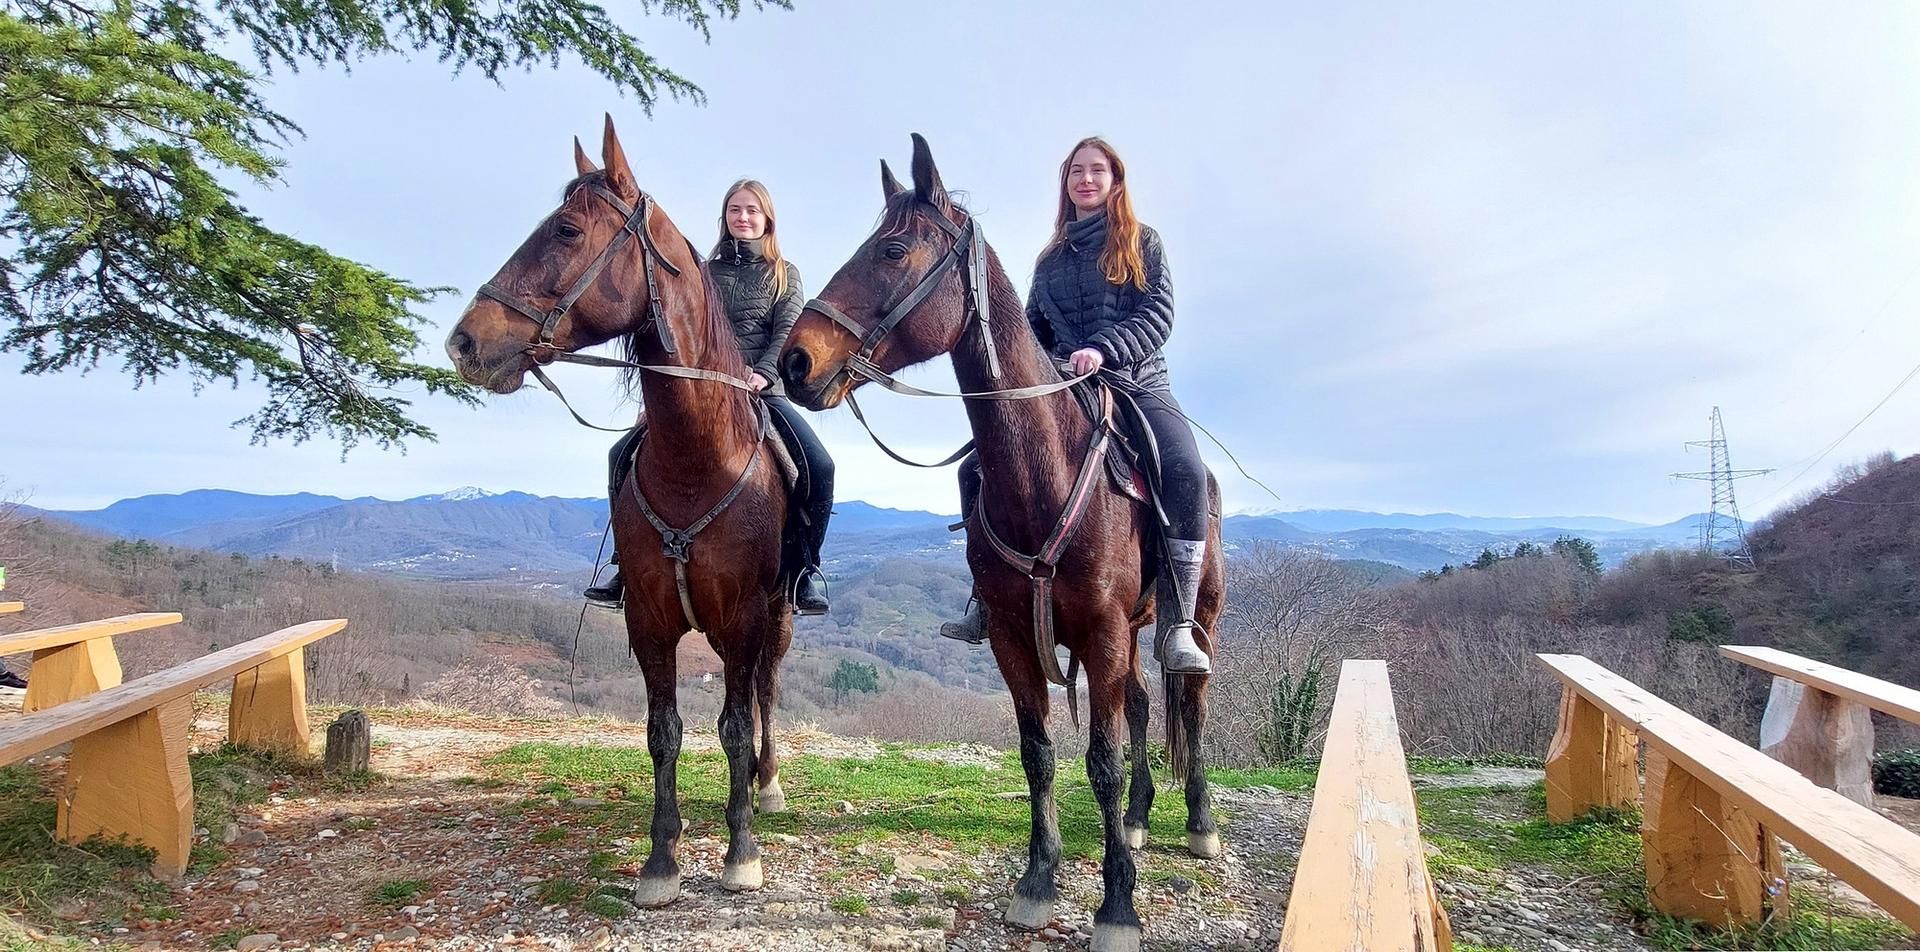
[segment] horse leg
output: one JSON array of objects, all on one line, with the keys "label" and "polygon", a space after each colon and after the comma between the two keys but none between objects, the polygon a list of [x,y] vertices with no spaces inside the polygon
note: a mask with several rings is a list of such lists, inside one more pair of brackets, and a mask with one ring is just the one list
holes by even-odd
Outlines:
[{"label": "horse leg", "polygon": [[[1138,664],[1137,647],[1125,687],[1125,711],[1130,743],[1131,775],[1128,786],[1128,804],[1125,816],[1126,839],[1129,847],[1137,849],[1146,845],[1150,826],[1150,812],[1156,794],[1150,768],[1148,745],[1149,700],[1146,685]],[[1138,632],[1133,634],[1137,644]]]},{"label": "horse leg", "polygon": [[[1207,691],[1210,677],[1204,675],[1169,675],[1172,679],[1184,682],[1178,715],[1185,738],[1186,757],[1184,767],[1185,798],[1188,811],[1188,850],[1194,856],[1205,859],[1215,858],[1221,853],[1221,844],[1211,807],[1210,791],[1205,771],[1203,735],[1207,712]],[[1216,521],[1214,551],[1203,579],[1196,614],[1203,631],[1201,646],[1211,657],[1218,658],[1218,641],[1212,634],[1224,603],[1225,557],[1218,552],[1218,530]]]},{"label": "horse leg", "polygon": [[677,802],[677,761],[682,745],[682,724],[677,710],[675,645],[679,636],[648,637],[635,631],[630,621],[630,643],[636,647],[646,681],[648,706],[647,741],[654,774],[654,799],[651,829],[651,852],[634,887],[633,900],[639,907],[658,907],[672,902],[679,897],[681,875],[676,853],[684,826]]},{"label": "horse leg", "polygon": [[786,798],[779,777],[779,762],[774,729],[774,712],[777,701],[779,666],[791,643],[792,633],[792,610],[784,599],[777,599],[772,611],[772,636],[755,672],[755,704],[758,715],[760,742],[757,777],[759,788],[756,813],[779,813],[786,811]]},{"label": "horse leg", "polygon": [[[1141,948],[1142,930],[1134,903],[1136,871],[1122,817],[1121,802],[1125,781],[1118,734],[1129,704],[1133,671],[1125,659],[1095,649],[1089,653],[1087,663],[1090,736],[1086,760],[1088,778],[1101,814],[1104,846],[1102,864],[1104,898],[1094,917],[1093,952],[1136,952]],[[1123,618],[1101,627],[1106,636],[1104,647],[1125,644],[1121,639],[1130,635]]]},{"label": "horse leg", "polygon": [[999,667],[1013,699],[1020,738],[1020,757],[1029,788],[1031,819],[1028,866],[1014,887],[1014,897],[1004,917],[1008,925],[1031,931],[1041,930],[1052,921],[1054,904],[1058,896],[1056,874],[1061,849],[1053,791],[1057,760],[1047,727],[1049,708],[1048,683],[1043,676],[1030,638],[1007,628],[1006,612],[989,612],[990,638]]},{"label": "horse leg", "polygon": [[718,641],[728,649],[724,653],[725,698],[718,724],[718,734],[729,764],[729,792],[725,816],[729,830],[729,843],[720,883],[728,891],[758,890],[764,882],[759,848],[751,832],[755,762],[753,712],[756,674],[767,646],[766,623],[762,618],[745,626],[730,639]]}]

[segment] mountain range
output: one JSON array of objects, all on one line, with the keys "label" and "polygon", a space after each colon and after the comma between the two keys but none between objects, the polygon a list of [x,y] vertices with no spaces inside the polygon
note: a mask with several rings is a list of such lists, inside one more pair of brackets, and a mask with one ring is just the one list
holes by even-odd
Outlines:
[{"label": "mountain range", "polygon": [[[114,535],[168,544],[333,563],[339,567],[433,578],[467,580],[517,579],[529,583],[561,584],[556,577],[585,575],[600,550],[608,512],[605,500],[538,496],[519,492],[494,493],[469,487],[396,501],[365,497],[347,499],[316,494],[264,495],[212,489],[125,499],[99,510],[43,512],[48,516]],[[1344,509],[1232,514],[1222,527],[1229,549],[1261,540],[1344,559],[1380,562],[1413,572],[1471,560],[1481,551],[1576,534],[1593,542],[1605,563],[1616,564],[1641,551],[1688,545],[1696,536],[1697,516],[1662,525],[1645,525],[1602,517],[1478,517],[1453,514],[1384,514]],[[838,503],[825,555],[832,575],[859,574],[892,557],[964,565],[963,535],[946,530],[956,516],[885,508],[852,499]]]}]

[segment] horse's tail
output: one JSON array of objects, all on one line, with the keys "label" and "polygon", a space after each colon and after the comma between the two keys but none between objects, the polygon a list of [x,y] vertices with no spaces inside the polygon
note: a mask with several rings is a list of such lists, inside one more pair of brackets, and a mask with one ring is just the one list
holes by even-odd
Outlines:
[{"label": "horse's tail", "polygon": [[1170,767],[1174,777],[1183,779],[1186,774],[1191,753],[1189,746],[1189,711],[1185,704],[1188,676],[1162,671],[1166,712],[1166,746]]}]

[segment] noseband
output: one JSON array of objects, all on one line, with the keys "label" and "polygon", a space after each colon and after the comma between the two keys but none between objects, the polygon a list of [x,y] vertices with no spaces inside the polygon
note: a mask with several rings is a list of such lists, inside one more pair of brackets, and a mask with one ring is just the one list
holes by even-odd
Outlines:
[{"label": "noseband", "polygon": [[965,261],[962,278],[970,321],[975,322],[985,350],[990,378],[999,379],[1000,367],[994,342],[989,330],[990,305],[987,289],[987,258],[984,237],[974,218],[964,213],[964,226],[954,225],[939,208],[924,202],[932,211],[930,219],[954,240],[941,259],[906,296],[886,310],[883,317],[870,328],[863,327],[829,302],[819,298],[810,299],[803,308],[826,316],[862,341],[859,350],[848,357],[829,385],[841,378],[879,380],[886,375],[872,361],[872,356],[883,339],[933,293],[949,272]]},{"label": "noseband", "polygon": [[655,275],[655,261],[671,275],[678,276],[681,270],[659,253],[646,229],[653,206],[651,195],[641,192],[638,207],[630,206],[602,184],[595,182],[586,187],[626,217],[621,229],[558,301],[543,311],[528,300],[514,295],[491,282],[482,285],[477,293],[506,306],[540,325],[540,338],[528,350],[559,361],[588,362],[557,348],[553,342],[559,323],[609,265],[628,239],[637,237],[640,243],[648,295],[648,320],[655,328],[665,352],[671,357],[678,354],[669,324],[662,316],[662,306]]}]

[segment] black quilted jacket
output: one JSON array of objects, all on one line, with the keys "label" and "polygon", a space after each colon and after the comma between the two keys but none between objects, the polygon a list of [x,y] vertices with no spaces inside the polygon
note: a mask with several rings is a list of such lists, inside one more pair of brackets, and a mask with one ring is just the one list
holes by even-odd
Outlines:
[{"label": "black quilted jacket", "polygon": [[1100,349],[1108,366],[1144,389],[1167,390],[1171,385],[1162,349],[1170,334],[1174,316],[1171,284],[1161,239],[1151,227],[1141,226],[1141,249],[1148,283],[1144,291],[1130,284],[1116,285],[1107,281],[1098,262],[1106,238],[1107,220],[1104,212],[1068,223],[1066,241],[1037,265],[1026,308],[1027,317],[1043,345],[1060,358],[1086,346]]},{"label": "black quilted jacket", "polygon": [[763,255],[763,239],[744,240],[727,238],[708,265],[729,314],[744,360],[772,383],[767,392],[780,393],[780,377],[775,368],[780,352],[802,310],[805,298],[798,269],[790,262],[782,262],[787,282],[784,293],[776,297],[773,271]]}]

